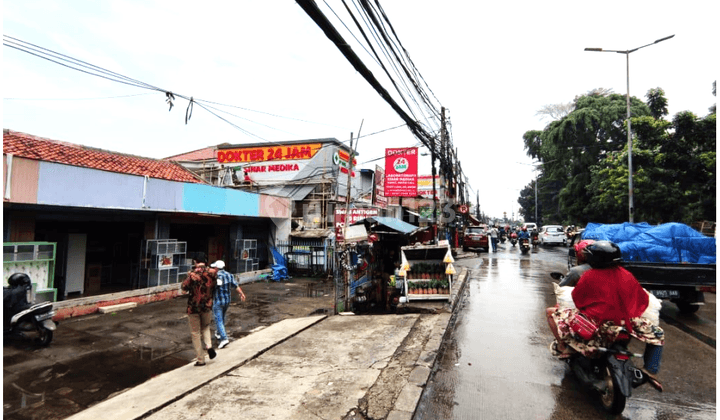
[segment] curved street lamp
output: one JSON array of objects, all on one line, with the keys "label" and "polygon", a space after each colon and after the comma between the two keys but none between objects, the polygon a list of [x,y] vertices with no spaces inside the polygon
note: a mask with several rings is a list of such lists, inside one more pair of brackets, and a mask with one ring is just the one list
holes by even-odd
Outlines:
[{"label": "curved street lamp", "polygon": [[629,178],[628,182],[629,188],[629,222],[634,224],[633,211],[634,213],[633,196],[633,183],[632,148],[631,125],[630,117],[631,118],[629,91],[629,54],[645,47],[650,46],[674,37],[674,34],[657,40],[652,43],[629,50],[605,50],[601,48],[585,48],[584,51],[605,52],[613,52],[626,55],[627,67],[627,93],[626,97],[627,111],[628,158]]}]

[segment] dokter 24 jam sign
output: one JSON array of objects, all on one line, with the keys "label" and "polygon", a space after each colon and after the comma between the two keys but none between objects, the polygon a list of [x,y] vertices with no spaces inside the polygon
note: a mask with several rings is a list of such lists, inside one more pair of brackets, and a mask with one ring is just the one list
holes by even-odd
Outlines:
[{"label": "dokter 24 jam sign", "polygon": [[386,149],[385,162],[385,176],[384,195],[387,197],[417,197],[418,147],[412,147],[410,148],[390,148]]}]

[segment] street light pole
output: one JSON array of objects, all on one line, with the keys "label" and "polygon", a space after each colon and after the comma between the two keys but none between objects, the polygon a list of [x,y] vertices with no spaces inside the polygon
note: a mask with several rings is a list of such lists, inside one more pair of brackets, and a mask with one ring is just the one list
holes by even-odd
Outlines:
[{"label": "street light pole", "polygon": [[585,48],[584,51],[603,52],[614,52],[626,55],[627,87],[626,101],[627,111],[627,133],[628,155],[628,164],[629,174],[628,178],[629,206],[629,222],[634,223],[633,183],[632,147],[631,120],[630,100],[629,89],[629,54],[645,47],[656,44],[663,41],[674,37],[674,34],[657,40],[652,43],[630,50],[621,51],[617,50],[605,50],[601,48]]},{"label": "street light pole", "polygon": [[537,184],[539,179],[539,175],[537,178],[536,176],[535,189],[535,222],[539,227],[538,214],[538,197],[537,193],[538,191]]}]

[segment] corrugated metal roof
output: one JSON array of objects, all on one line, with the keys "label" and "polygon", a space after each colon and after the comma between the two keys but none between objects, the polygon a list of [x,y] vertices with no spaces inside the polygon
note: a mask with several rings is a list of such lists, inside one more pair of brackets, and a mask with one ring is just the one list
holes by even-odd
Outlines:
[{"label": "corrugated metal roof", "polygon": [[117,153],[65,142],[36,137],[31,135],[4,129],[3,134],[3,153],[34,160],[53,162],[74,166],[142,176],[173,181],[193,183],[203,183],[188,170],[179,165],[172,162]]},{"label": "corrugated metal roof", "polygon": [[307,229],[300,231],[294,231],[290,233],[290,236],[298,238],[327,238],[334,231],[331,229]]},{"label": "corrugated metal roof", "polygon": [[294,185],[286,186],[274,193],[276,195],[289,198],[295,201],[300,201],[302,200],[315,189],[316,185],[314,184],[312,185]]},{"label": "corrugated metal roof", "polygon": [[408,234],[412,233],[420,228],[405,222],[399,219],[391,217],[387,217],[373,216],[353,223],[353,225],[358,224],[364,221],[364,220],[368,220],[372,222],[376,222],[382,225],[390,228],[396,231],[401,233]]}]

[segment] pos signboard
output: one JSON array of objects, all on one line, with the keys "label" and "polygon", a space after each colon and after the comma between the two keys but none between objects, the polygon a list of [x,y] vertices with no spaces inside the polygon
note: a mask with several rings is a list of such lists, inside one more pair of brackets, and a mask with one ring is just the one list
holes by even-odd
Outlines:
[{"label": "pos signboard", "polygon": [[409,148],[390,148],[386,149],[385,162],[385,184],[384,193],[385,197],[416,197],[418,193],[417,177],[418,167],[418,147],[411,147]]}]

